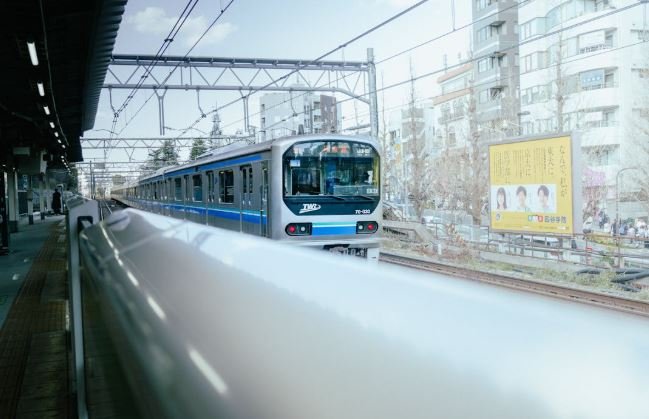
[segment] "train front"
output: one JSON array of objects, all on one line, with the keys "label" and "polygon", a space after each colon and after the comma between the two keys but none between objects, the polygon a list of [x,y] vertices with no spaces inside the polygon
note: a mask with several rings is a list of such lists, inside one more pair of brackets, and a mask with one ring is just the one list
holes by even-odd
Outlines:
[{"label": "train front", "polygon": [[316,248],[378,260],[380,242],[379,231],[382,216],[380,186],[380,156],[374,141],[352,137],[326,135],[305,137],[281,141],[274,147],[273,170],[274,193],[271,201],[273,238]]}]

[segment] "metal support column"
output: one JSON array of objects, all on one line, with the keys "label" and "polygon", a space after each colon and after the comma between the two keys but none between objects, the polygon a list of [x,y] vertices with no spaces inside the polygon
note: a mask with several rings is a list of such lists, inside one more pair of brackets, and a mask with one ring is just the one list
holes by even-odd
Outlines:
[{"label": "metal support column", "polygon": [[11,172],[7,173],[7,178],[8,208],[9,230],[10,233],[14,233],[18,231],[18,222],[19,218],[18,199],[17,174],[14,170]]},{"label": "metal support column", "polygon": [[158,89],[154,89],[154,91],[158,100],[159,120],[159,129],[160,135],[165,135],[165,123],[164,102],[164,98],[166,94],[167,90],[165,87],[164,92],[164,93],[160,94],[158,93]]},{"label": "metal support column", "polygon": [[44,176],[45,176],[42,172],[39,176],[39,203],[40,215],[40,219],[43,220],[45,219],[46,208],[45,185]]},{"label": "metal support column", "polygon": [[68,274],[70,306],[70,322],[71,340],[73,344],[73,351],[74,379],[73,390],[76,394],[78,417],[84,419],[88,417],[86,402],[85,385],[82,309],[82,302],[80,272],[79,237],[81,220],[85,220],[91,223],[99,221],[99,206],[97,201],[74,197],[67,201],[68,213],[66,219],[68,240]]},{"label": "metal support column", "polygon": [[249,115],[249,95],[243,95],[242,93],[242,97],[244,116],[244,129],[246,134],[249,134],[250,130]]},{"label": "metal support column", "polygon": [[0,255],[8,253],[9,249],[9,242],[10,238],[9,229],[7,205],[6,186],[5,179],[6,175],[4,172],[0,172]]},{"label": "metal support column", "polygon": [[368,74],[368,90],[369,96],[370,118],[370,133],[373,139],[377,139],[379,131],[378,105],[376,83],[376,69],[374,59],[373,48],[367,48]]},{"label": "metal support column", "polygon": [[33,177],[30,175],[28,178],[27,201],[27,205],[28,221],[30,225],[34,225],[33,206]]}]

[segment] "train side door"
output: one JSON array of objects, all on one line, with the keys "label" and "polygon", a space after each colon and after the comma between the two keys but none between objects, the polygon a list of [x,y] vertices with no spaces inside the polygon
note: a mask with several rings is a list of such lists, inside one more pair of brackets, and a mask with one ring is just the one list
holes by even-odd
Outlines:
[{"label": "train side door", "polygon": [[246,165],[244,166],[240,166],[240,217],[240,231],[248,233],[254,233],[251,213],[252,211],[252,201],[253,173],[251,165]]},{"label": "train side door", "polygon": [[264,161],[260,164],[261,170],[261,180],[259,189],[260,193],[259,199],[260,205],[260,234],[264,237],[269,237],[269,222],[270,218],[268,217],[269,199],[269,175],[268,162]]}]

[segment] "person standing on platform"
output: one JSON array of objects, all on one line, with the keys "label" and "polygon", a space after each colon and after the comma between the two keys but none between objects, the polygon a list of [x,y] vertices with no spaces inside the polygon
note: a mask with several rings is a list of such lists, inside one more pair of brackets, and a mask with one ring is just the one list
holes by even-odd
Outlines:
[{"label": "person standing on platform", "polygon": [[59,188],[56,188],[52,198],[52,209],[55,215],[56,214],[61,214],[61,194],[58,189]]}]

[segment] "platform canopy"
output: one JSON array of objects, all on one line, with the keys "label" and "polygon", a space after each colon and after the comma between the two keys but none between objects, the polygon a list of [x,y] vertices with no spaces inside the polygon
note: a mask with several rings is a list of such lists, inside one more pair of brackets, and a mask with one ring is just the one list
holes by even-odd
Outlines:
[{"label": "platform canopy", "polygon": [[11,163],[16,154],[30,153],[49,160],[50,167],[62,164],[61,157],[70,162],[83,160],[80,138],[84,131],[93,128],[101,90],[127,0],[2,0],[0,4],[0,14],[3,18],[0,27],[0,153],[0,164]]}]

